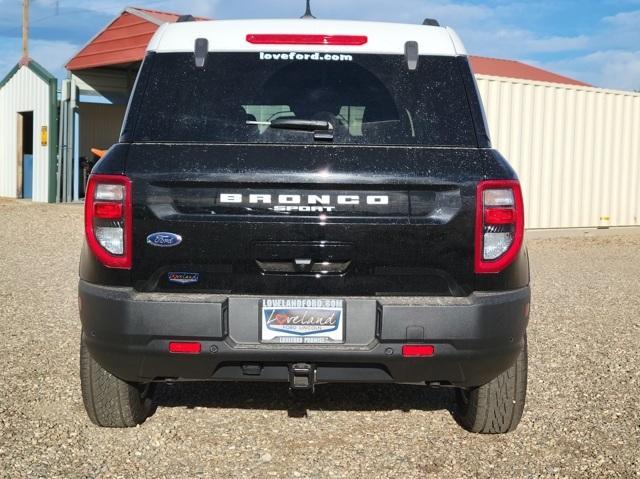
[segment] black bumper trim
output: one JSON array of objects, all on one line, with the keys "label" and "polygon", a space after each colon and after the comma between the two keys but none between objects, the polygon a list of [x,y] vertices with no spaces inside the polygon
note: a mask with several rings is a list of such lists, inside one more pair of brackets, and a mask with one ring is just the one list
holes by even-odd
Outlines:
[{"label": "black bumper trim", "polygon": [[[528,321],[529,288],[497,293],[475,293],[465,298],[439,297],[421,297],[347,298],[347,343],[339,346],[316,345],[306,346],[259,344],[257,336],[257,297],[237,296],[139,293],[130,288],[103,287],[80,281],[79,292],[83,337],[93,357],[106,369],[122,379],[143,382],[153,380],[217,380],[288,381],[288,365],[298,362],[310,363],[317,367],[318,382],[396,382],[405,383],[438,382],[464,386],[480,385],[489,381],[512,364],[521,348]],[[428,343],[436,346],[436,356],[431,358],[402,358],[401,345],[407,342]],[[202,354],[190,356],[170,354],[167,349],[169,340],[194,340],[202,342]],[[261,374],[245,374],[247,364],[259,364]]]}]

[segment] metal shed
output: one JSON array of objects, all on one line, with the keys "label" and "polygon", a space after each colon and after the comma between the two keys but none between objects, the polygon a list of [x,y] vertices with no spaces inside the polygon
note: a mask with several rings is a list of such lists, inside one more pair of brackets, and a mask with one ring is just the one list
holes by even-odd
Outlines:
[{"label": "metal shed", "polygon": [[93,37],[66,65],[70,73],[69,78],[63,82],[61,98],[60,121],[62,131],[59,151],[60,167],[59,196],[62,201],[75,201],[83,197],[85,176],[81,167],[82,159],[90,159],[92,147],[107,148],[117,141],[124,116],[127,102],[148,43],[158,27],[164,23],[177,21],[181,15],[153,10],[127,7],[110,23]]},{"label": "metal shed", "polygon": [[529,229],[546,228],[581,228],[640,225],[640,93],[609,90],[573,84],[565,84],[482,75],[476,75],[488,120],[493,144],[508,159],[518,173],[522,184],[525,203],[526,225]]},{"label": "metal shed", "polygon": [[30,199],[39,202],[56,202],[56,189],[57,117],[57,79],[34,60],[24,57],[0,82],[0,196]]}]

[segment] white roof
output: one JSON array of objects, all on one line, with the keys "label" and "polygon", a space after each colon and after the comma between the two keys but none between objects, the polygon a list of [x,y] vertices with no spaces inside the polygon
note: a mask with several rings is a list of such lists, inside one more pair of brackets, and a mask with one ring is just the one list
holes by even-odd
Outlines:
[{"label": "white roof", "polygon": [[[393,54],[404,54],[406,41],[418,42],[420,55],[460,56],[466,55],[466,51],[456,32],[447,27],[440,27],[411,24],[325,20],[295,19],[297,20],[223,20],[187,22],[165,24],[160,27],[148,45],[148,50],[160,53],[177,52],[193,52],[196,38],[207,38],[210,52],[261,52],[327,52]],[[263,45],[249,43],[246,38],[248,34],[312,34],[335,35],[363,35],[368,37],[367,43],[359,46],[315,45]]]}]

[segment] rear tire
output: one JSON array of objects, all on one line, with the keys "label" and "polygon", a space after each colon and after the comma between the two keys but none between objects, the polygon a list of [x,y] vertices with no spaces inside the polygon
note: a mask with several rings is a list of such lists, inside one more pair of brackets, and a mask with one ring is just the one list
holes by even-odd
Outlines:
[{"label": "rear tire", "polygon": [[151,398],[151,384],[141,384],[125,382],[114,376],[99,365],[90,355],[85,343],[81,339],[80,356],[80,374],[82,395],[85,408],[90,420],[97,426],[119,428],[133,427],[142,423],[156,411]]},{"label": "rear tire", "polygon": [[528,357],[527,350],[527,339],[525,335],[523,348],[512,366],[490,382],[482,386],[468,390],[456,390],[457,410],[454,417],[462,427],[471,432],[486,434],[498,434],[507,433],[515,430],[521,419],[525,404],[527,384]]}]

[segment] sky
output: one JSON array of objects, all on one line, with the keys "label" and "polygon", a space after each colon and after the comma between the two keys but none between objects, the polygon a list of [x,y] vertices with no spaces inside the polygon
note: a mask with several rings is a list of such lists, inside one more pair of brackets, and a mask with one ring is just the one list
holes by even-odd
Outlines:
[{"label": "sky", "polygon": [[[421,23],[425,17],[436,18],[441,24],[453,27],[462,38],[470,54],[520,60],[600,87],[640,91],[640,0],[554,0],[511,1],[507,0],[474,1],[420,0],[311,0],[315,17],[326,19],[346,19]],[[80,48],[127,6],[133,6],[205,16],[218,19],[249,18],[297,18],[304,12],[304,0],[31,0],[30,56],[60,78],[66,77],[64,65]],[[18,62],[21,49],[21,0],[0,0],[0,79]]]}]

